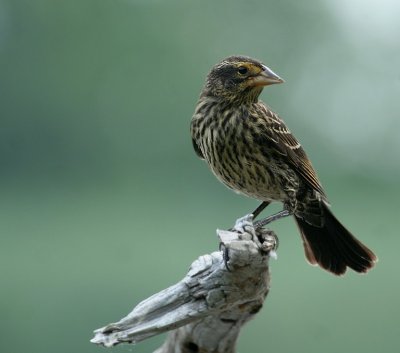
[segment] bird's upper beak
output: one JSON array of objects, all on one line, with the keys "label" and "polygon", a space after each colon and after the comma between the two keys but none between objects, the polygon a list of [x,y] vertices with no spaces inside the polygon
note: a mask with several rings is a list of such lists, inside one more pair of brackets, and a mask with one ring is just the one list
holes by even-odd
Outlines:
[{"label": "bird's upper beak", "polygon": [[251,85],[256,87],[257,86],[265,86],[273,84],[282,83],[284,82],[284,80],[276,74],[269,68],[267,66],[263,65],[262,67],[262,71],[257,75],[251,78]]}]

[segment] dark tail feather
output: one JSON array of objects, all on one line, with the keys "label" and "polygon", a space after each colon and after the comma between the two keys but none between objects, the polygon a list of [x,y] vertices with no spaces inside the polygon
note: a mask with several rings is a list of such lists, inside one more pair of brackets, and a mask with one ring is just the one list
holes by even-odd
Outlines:
[{"label": "dark tail feather", "polygon": [[374,266],[377,259],[373,252],[364,245],[351,234],[335,217],[328,208],[324,204],[324,217],[325,222],[323,227],[319,227],[313,226],[300,218],[295,217],[296,221],[301,233],[307,259],[312,264],[317,264],[326,270],[336,275],[341,275],[345,273],[347,267],[352,268],[355,272],[364,273]]}]

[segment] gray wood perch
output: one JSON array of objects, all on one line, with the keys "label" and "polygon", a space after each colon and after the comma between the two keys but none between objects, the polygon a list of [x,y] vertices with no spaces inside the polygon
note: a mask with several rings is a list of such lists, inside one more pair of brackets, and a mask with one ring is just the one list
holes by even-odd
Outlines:
[{"label": "gray wood perch", "polygon": [[91,342],[108,347],[123,343],[136,343],[167,331],[171,331],[163,345],[154,353],[189,353],[193,352],[212,353],[233,353],[241,327],[255,315],[261,308],[269,289],[270,278],[269,267],[269,257],[276,257],[277,239],[272,230],[258,229],[256,234],[250,214],[236,221],[235,227],[229,231],[217,230],[222,250],[208,255],[203,255],[193,262],[186,276],[178,283],[152,296],[138,304],[131,313],[119,321],[108,325],[94,331],[95,335]]}]

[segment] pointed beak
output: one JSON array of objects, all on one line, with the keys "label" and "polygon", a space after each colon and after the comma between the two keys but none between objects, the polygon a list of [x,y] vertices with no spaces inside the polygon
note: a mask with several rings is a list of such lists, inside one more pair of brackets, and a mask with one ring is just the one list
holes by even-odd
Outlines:
[{"label": "pointed beak", "polygon": [[252,78],[252,86],[265,86],[273,84],[282,83],[284,82],[284,80],[276,74],[269,68],[267,66],[263,65],[262,67],[263,69],[258,75]]}]

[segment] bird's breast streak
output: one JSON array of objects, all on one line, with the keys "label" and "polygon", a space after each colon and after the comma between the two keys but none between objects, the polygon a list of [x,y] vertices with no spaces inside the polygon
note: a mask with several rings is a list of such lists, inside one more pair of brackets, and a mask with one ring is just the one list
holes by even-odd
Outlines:
[{"label": "bird's breast streak", "polygon": [[244,195],[262,200],[281,200],[285,196],[280,192],[280,188],[275,186],[276,181],[269,167],[273,167],[267,157],[263,155],[260,151],[251,146],[250,142],[245,140],[240,132],[242,127],[240,124],[228,124],[224,129],[206,128],[203,137],[201,145],[203,153],[211,169],[218,179],[228,187],[233,190]]}]

